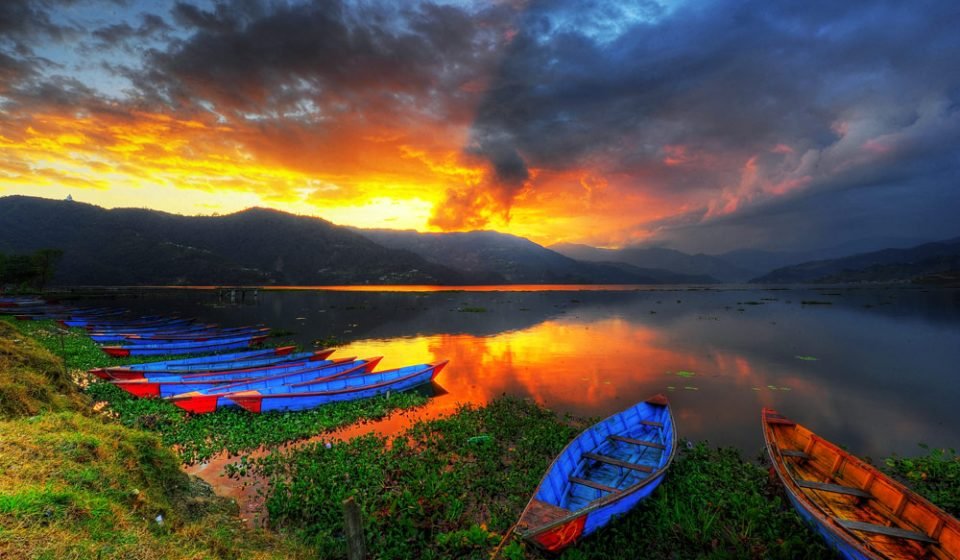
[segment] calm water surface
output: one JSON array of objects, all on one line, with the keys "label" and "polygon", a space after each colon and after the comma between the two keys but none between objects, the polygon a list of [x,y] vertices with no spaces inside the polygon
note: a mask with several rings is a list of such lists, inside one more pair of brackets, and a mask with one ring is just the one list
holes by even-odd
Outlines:
[{"label": "calm water surface", "polygon": [[[364,357],[384,355],[381,369],[448,358],[451,362],[438,378],[430,405],[417,415],[434,416],[454,410],[458,403],[483,403],[502,394],[531,398],[558,412],[603,417],[658,392],[667,394],[673,405],[681,437],[737,447],[750,454],[761,451],[760,408],[769,405],[860,455],[916,454],[919,444],[960,448],[960,290],[909,287],[804,289],[717,288],[713,289],[611,287],[600,289],[519,287],[514,292],[480,287],[461,291],[385,291],[381,289],[263,291],[239,303],[219,298],[216,292],[199,290],[148,292],[141,296],[110,301],[143,312],[180,312],[228,326],[257,323],[294,332],[292,340],[307,346],[331,336],[347,343],[335,355]],[[395,429],[409,420],[396,419]]]}]

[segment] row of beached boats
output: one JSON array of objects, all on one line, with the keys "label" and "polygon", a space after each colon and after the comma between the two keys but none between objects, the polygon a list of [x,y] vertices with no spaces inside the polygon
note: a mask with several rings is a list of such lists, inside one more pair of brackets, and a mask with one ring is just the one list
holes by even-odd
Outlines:
[{"label": "row of beached boats", "polygon": [[[447,362],[414,365],[375,373],[380,358],[330,358],[333,349],[297,352],[294,347],[260,348],[213,355],[209,352],[257,346],[269,333],[263,326],[226,329],[178,318],[143,317],[132,320],[114,310],[75,310],[47,305],[39,300],[19,302],[0,297],[0,314],[11,313],[22,319],[54,319],[67,326],[86,328],[91,337],[113,356],[202,353],[206,355],[90,370],[93,374],[138,397],[161,397],[192,413],[205,413],[227,406],[238,406],[253,412],[300,410],[338,401],[363,398],[423,385],[435,377]],[[771,463],[796,511],[843,557],[853,559],[923,558],[960,560],[960,522],[882,472],[770,408],[762,410],[762,428]],[[668,399],[659,394],[591,426],[569,443],[553,461],[515,526],[518,534],[542,549],[556,553],[596,531],[647,498],[663,480],[678,450],[678,435]]]},{"label": "row of beached boats", "polygon": [[[761,416],[766,447],[772,466],[796,511],[845,559],[960,559],[960,522],[879,470],[775,411],[765,407]],[[563,449],[548,469],[516,525],[517,533],[543,550],[558,552],[628,511],[653,492],[662,481],[677,451],[677,431],[667,398],[660,394],[589,427]]]},{"label": "row of beached boats", "polygon": [[149,316],[131,318],[123,310],[103,309],[79,309],[32,300],[0,299],[0,310],[23,320],[54,320],[66,327],[83,328],[104,352],[114,357],[145,356],[190,356],[118,367],[95,368],[89,372],[135,396],[163,398],[192,413],[208,413],[224,407],[238,407],[254,412],[306,410],[334,402],[354,400],[405,390],[429,383],[439,374],[447,362],[424,363],[380,371],[374,370],[383,357],[359,358],[330,358],[333,349],[299,352],[294,347],[260,348],[270,335],[269,328],[262,326],[226,328],[177,317]]}]

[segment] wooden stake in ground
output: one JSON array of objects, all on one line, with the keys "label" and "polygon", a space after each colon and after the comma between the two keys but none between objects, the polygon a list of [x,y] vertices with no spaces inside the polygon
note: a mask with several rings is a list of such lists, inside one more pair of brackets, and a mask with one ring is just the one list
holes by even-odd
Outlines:
[{"label": "wooden stake in ground", "polygon": [[343,506],[347,544],[347,554],[348,560],[366,560],[366,551],[362,524],[359,507],[352,496],[343,501]]}]

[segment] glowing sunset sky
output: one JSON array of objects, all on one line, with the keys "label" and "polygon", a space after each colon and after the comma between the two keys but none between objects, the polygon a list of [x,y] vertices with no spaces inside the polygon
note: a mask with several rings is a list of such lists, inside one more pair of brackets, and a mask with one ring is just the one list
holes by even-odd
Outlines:
[{"label": "glowing sunset sky", "polygon": [[109,207],[136,206],[190,214],[224,213],[258,205],[322,217],[338,224],[438,231],[486,228],[518,234],[544,244],[565,241],[614,246],[645,242],[712,252],[742,247],[791,248],[826,246],[871,236],[944,238],[960,234],[960,11],[955,0],[920,2],[622,1],[291,1],[3,0],[0,4],[0,193],[76,199]]}]

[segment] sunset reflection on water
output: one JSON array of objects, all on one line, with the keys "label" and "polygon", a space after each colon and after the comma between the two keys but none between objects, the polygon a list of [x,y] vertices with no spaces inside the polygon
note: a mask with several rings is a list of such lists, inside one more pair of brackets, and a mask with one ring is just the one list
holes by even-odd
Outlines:
[{"label": "sunset reflection on water", "polygon": [[[529,398],[557,412],[590,417],[604,417],[659,392],[669,396],[681,437],[737,447],[751,454],[763,447],[758,418],[762,407],[772,406],[859,454],[874,456],[915,452],[917,443],[958,447],[960,436],[951,395],[960,394],[960,383],[953,369],[960,359],[960,303],[951,291],[845,289],[834,296],[813,290],[713,289],[673,289],[535,290],[498,288],[479,290],[374,291],[300,290],[263,292],[254,304],[237,305],[211,304],[209,294],[197,292],[131,301],[145,310],[174,308],[227,325],[261,323],[296,333],[293,340],[305,346],[326,337],[345,341],[334,356],[384,357],[379,369],[450,359],[436,381],[437,390],[424,408],[339,433],[342,438],[373,430],[388,435],[420,419],[446,415],[462,404],[481,405],[502,395]],[[803,300],[832,298],[831,305],[804,306]]]}]

